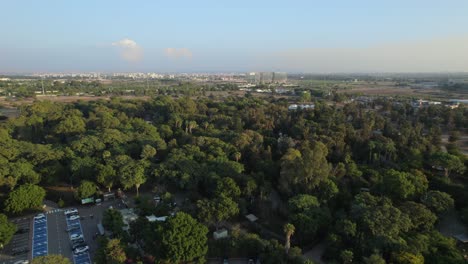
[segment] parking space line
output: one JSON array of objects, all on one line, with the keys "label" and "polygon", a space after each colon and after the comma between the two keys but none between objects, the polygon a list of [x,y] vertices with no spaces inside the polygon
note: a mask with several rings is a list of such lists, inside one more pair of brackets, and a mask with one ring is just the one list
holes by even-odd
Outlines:
[{"label": "parking space line", "polygon": [[43,256],[48,254],[48,250],[47,229],[47,217],[45,214],[44,220],[40,219],[33,219],[33,227],[32,248],[32,258],[34,258],[38,256]]}]

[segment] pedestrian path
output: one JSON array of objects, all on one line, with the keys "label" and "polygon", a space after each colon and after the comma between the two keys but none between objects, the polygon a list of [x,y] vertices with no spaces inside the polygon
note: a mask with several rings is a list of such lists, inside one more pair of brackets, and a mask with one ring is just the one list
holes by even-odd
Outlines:
[{"label": "pedestrian path", "polygon": [[64,211],[61,209],[55,209],[53,210],[47,211],[46,214],[50,214]]},{"label": "pedestrian path", "polygon": [[38,217],[39,215],[34,218],[33,228],[32,251],[32,258],[34,258],[40,256],[44,256],[48,254],[48,248],[47,225],[47,216],[42,214],[39,214],[43,216],[44,217]]}]

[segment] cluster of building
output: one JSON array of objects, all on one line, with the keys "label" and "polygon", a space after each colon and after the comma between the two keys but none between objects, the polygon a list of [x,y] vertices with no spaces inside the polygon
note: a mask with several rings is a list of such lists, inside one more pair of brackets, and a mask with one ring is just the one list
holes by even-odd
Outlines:
[{"label": "cluster of building", "polygon": [[247,82],[252,83],[262,84],[277,83],[286,83],[287,81],[287,73],[283,72],[250,72],[245,77]]},{"label": "cluster of building", "polygon": [[425,100],[420,99],[412,102],[412,106],[415,108],[420,108],[427,107],[433,105],[444,105],[452,109],[458,108],[460,104],[468,104],[468,100],[462,99],[451,99],[446,102],[435,101]]},{"label": "cluster of building", "polygon": [[176,75],[174,74],[168,74],[150,73],[112,73],[114,74],[110,75],[111,77],[118,78],[123,78],[142,79],[172,79],[176,78]]}]

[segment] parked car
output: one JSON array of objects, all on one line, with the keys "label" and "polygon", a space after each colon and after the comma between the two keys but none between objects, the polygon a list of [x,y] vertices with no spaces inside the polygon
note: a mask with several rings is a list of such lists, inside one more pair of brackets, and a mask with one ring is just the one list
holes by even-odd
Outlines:
[{"label": "parked car", "polygon": [[83,238],[78,238],[80,239],[72,240],[72,245],[71,245],[73,249],[77,247],[77,245],[84,244],[85,244],[85,242]]},{"label": "parked car", "polygon": [[71,241],[72,240],[82,239],[83,237],[83,235],[81,234],[72,234],[70,237]]},{"label": "parked car", "polygon": [[73,215],[69,217],[68,220],[75,220],[80,219],[80,216],[78,215]]},{"label": "parked car", "polygon": [[72,227],[73,226],[80,226],[80,222],[70,222],[68,225]]},{"label": "parked car", "polygon": [[12,255],[21,255],[29,252],[29,249],[27,248],[17,248],[12,250]]},{"label": "parked car", "polygon": [[74,225],[69,227],[66,229],[66,232],[69,232],[80,229],[80,226],[78,225]]},{"label": "parked car", "polygon": [[14,262],[14,264],[29,264],[29,261],[27,260],[21,260]]},{"label": "parked car", "polygon": [[153,199],[156,205],[158,205],[161,201],[161,197],[159,196],[154,196]]},{"label": "parked car", "polygon": [[45,218],[45,215],[42,213],[39,214],[34,217],[34,220],[40,220]]},{"label": "parked car", "polygon": [[73,252],[75,253],[73,254],[78,254],[86,252],[90,249],[89,248],[88,246],[82,246],[84,247],[80,247],[76,248]]},{"label": "parked car", "polygon": [[29,232],[29,228],[21,228],[17,230],[16,233],[17,234],[23,234]]},{"label": "parked car", "polygon": [[65,210],[64,214],[66,215],[77,214],[78,212],[79,211],[75,208],[70,209],[66,210]]},{"label": "parked car", "polygon": [[80,241],[80,243],[73,243],[72,248],[72,250],[76,250],[77,248],[81,248],[87,246],[87,245],[84,241]]}]

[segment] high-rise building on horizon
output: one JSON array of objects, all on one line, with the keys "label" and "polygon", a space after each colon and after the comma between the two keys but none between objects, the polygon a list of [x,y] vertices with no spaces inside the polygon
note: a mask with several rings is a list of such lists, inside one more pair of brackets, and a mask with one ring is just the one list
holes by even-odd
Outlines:
[{"label": "high-rise building on horizon", "polygon": [[283,72],[251,72],[246,75],[247,82],[248,81],[252,83],[262,84],[273,83],[285,83],[287,80],[287,73]]}]

